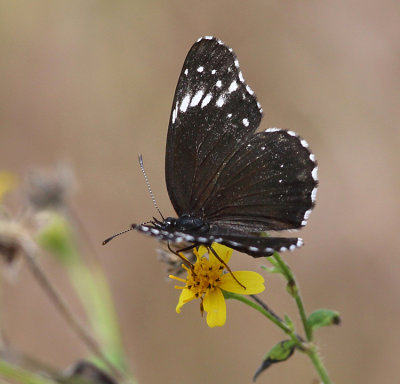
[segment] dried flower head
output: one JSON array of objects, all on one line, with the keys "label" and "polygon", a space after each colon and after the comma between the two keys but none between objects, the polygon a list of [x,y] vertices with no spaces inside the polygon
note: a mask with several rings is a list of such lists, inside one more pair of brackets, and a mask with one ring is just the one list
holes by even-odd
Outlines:
[{"label": "dried flower head", "polygon": [[36,210],[42,210],[48,208],[53,208],[57,209],[61,208],[65,205],[65,201],[68,194],[74,186],[74,178],[72,170],[69,166],[64,163],[60,163],[52,170],[45,170],[33,169],[27,176],[24,185],[24,189],[25,195],[30,205]]}]

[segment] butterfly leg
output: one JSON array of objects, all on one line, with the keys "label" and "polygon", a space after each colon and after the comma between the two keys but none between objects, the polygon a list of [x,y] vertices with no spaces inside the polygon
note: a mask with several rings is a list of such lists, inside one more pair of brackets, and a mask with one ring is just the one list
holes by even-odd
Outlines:
[{"label": "butterfly leg", "polygon": [[184,252],[188,250],[190,250],[196,247],[196,245],[192,245],[181,249],[176,251],[172,249],[169,242],[168,241],[167,246],[169,250],[170,251],[181,259],[185,265],[193,271],[193,264],[183,256],[179,253],[181,252]]},{"label": "butterfly leg", "polygon": [[208,247],[214,255],[225,267],[232,276],[235,281],[242,287],[245,289],[247,288],[241,283],[238,280],[233,273],[229,266],[223,261],[212,247],[211,245]]}]

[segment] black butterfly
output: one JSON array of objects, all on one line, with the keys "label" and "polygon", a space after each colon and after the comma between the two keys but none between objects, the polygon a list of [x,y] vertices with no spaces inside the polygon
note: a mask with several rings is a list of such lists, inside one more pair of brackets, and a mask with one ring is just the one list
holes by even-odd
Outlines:
[{"label": "black butterfly", "polygon": [[214,241],[256,257],[272,255],[274,251],[292,250],[302,245],[301,238],[290,238],[262,236],[265,231],[296,229],[305,225],[315,202],[317,186],[317,166],[314,155],[309,151],[307,142],[293,132],[274,128],[256,133],[262,117],[262,110],[252,90],[245,82],[236,56],[230,48],[214,37],[207,36],[201,38],[193,45],[186,58],[178,81],[172,108],[167,138],[165,168],[167,189],[178,218],[169,217],[161,221],[154,219],[150,225],[131,225],[133,229],[171,243],[188,242],[196,246],[201,244],[210,246]]}]

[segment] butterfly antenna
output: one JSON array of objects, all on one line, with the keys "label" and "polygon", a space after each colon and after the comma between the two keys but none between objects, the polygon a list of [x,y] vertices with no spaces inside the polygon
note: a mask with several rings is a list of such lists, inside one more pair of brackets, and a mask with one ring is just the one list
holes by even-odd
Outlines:
[{"label": "butterfly antenna", "polygon": [[144,168],[143,159],[141,154],[139,154],[139,162],[141,170],[144,176],[147,187],[154,205],[156,209],[160,215],[163,220],[165,220],[165,219],[160,210],[158,206],[153,193],[147,176]]},{"label": "butterfly antenna", "polygon": [[106,245],[109,242],[116,237],[117,237],[134,229],[134,227],[131,227],[128,229],[113,235],[108,238],[102,242],[102,245]]}]

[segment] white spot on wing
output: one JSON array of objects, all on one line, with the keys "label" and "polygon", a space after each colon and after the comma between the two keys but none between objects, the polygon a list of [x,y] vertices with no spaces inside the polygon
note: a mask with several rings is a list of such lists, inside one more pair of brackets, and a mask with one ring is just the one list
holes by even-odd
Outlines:
[{"label": "white spot on wing", "polygon": [[213,76],[216,72],[216,70],[214,68],[211,72],[212,75],[213,73]]},{"label": "white spot on wing", "polygon": [[302,139],[301,142],[302,146],[306,148],[310,147],[309,146],[306,140]]},{"label": "white spot on wing", "polygon": [[317,187],[315,187],[312,192],[311,195],[311,199],[313,203],[316,201]]},{"label": "white spot on wing", "polygon": [[204,68],[203,66],[199,66],[197,69],[197,70],[199,73],[203,72]]},{"label": "white spot on wing", "polygon": [[296,133],[293,131],[289,131],[291,130],[287,131],[288,134],[292,136],[296,136]]},{"label": "white spot on wing", "polygon": [[211,36],[203,36],[205,37],[201,37],[196,41],[199,42],[204,39],[205,40],[211,40],[215,37]]},{"label": "white spot on wing", "polygon": [[236,81],[234,79],[230,85],[228,91],[230,93],[234,91],[238,88],[238,85]]},{"label": "white spot on wing", "polygon": [[176,123],[175,122],[177,115],[177,108],[174,108],[172,115],[172,123]]},{"label": "white spot on wing", "polygon": [[307,223],[309,218],[312,211],[312,208],[311,208],[305,212],[303,221],[301,223],[302,226],[305,226]]},{"label": "white spot on wing", "polygon": [[180,106],[180,111],[182,112],[186,112],[187,109],[189,105],[190,99],[190,94],[187,94],[182,101],[182,102]]},{"label": "white spot on wing", "polygon": [[186,68],[184,72],[184,73],[187,77],[188,73],[188,68]]},{"label": "white spot on wing", "polygon": [[232,113],[230,113],[226,116],[229,118],[233,117],[232,116]]},{"label": "white spot on wing", "polygon": [[[304,245],[302,244],[304,244],[302,239],[300,238],[297,239],[296,247],[300,247]],[[293,246],[289,247],[292,248],[292,247]]]},{"label": "white spot on wing", "polygon": [[309,157],[311,161],[315,162],[315,155],[311,153]]},{"label": "white spot on wing", "polygon": [[222,107],[224,104],[225,100],[223,96],[220,96],[216,103],[217,108],[218,107]]},{"label": "white spot on wing", "polygon": [[309,218],[312,211],[312,208],[311,208],[305,212],[303,221],[301,223],[302,226],[305,226],[307,223]]},{"label": "white spot on wing", "polygon": [[203,108],[211,101],[212,97],[212,96],[210,93],[206,95],[202,102],[201,107],[202,108]]},{"label": "white spot on wing", "polygon": [[313,169],[312,174],[312,176],[315,181],[319,180],[318,179],[318,168],[317,166]]},{"label": "white spot on wing", "polygon": [[269,132],[269,133],[281,131],[281,129],[277,128],[269,128],[265,130],[265,132]]},{"label": "white spot on wing", "polygon": [[253,246],[249,246],[248,248],[249,250],[254,252],[259,251],[259,248]]},{"label": "white spot on wing", "polygon": [[219,80],[216,82],[216,86],[219,88],[221,88],[222,84],[222,82],[223,81]]},{"label": "white spot on wing", "polygon": [[203,90],[199,90],[192,99],[190,105],[192,107],[197,106],[199,103],[204,93],[204,91]]},{"label": "white spot on wing", "polygon": [[246,85],[246,89],[248,92],[249,93],[252,95],[254,94],[254,92],[250,87],[249,85]]},{"label": "white spot on wing", "polygon": [[239,69],[239,62],[236,58],[234,62],[234,63],[237,69],[238,67]]},{"label": "white spot on wing", "polygon": [[242,73],[240,70],[238,76],[239,76],[239,80],[243,83],[244,82],[244,78]]},{"label": "white spot on wing", "polygon": [[242,121],[244,126],[248,127],[249,125],[249,120],[246,118],[245,117]]}]

